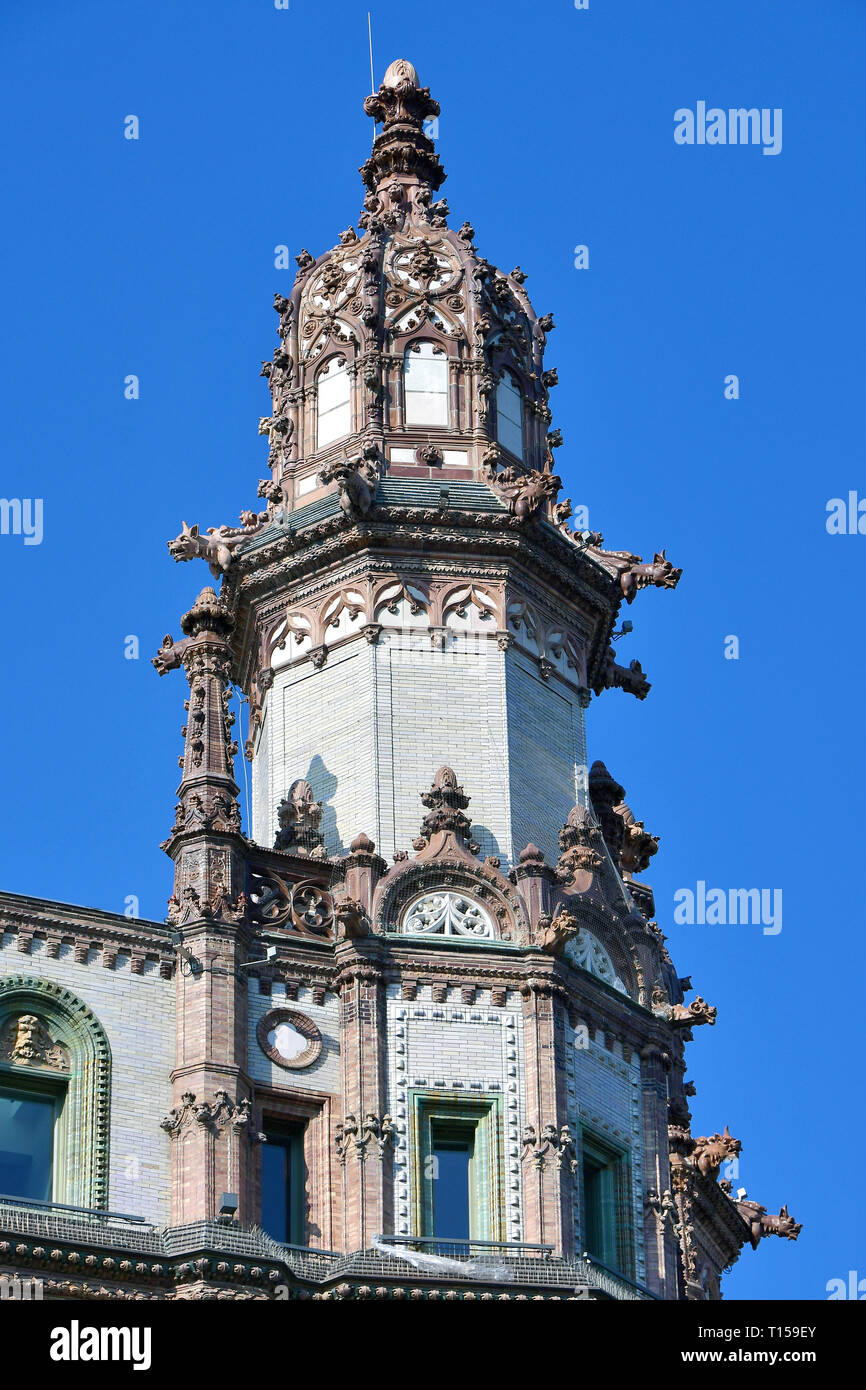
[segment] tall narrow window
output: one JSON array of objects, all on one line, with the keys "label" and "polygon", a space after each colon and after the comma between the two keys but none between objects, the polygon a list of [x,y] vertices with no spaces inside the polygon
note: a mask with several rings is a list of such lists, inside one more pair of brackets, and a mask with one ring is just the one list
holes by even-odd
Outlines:
[{"label": "tall narrow window", "polygon": [[420,342],[412,345],[406,352],[404,358],[404,381],[405,419],[407,424],[421,424],[447,426],[449,422],[448,397],[448,359],[442,348],[430,342]]},{"label": "tall narrow window", "polygon": [[440,1238],[469,1239],[472,1234],[472,1216],[470,1198],[472,1188],[475,1126],[439,1126],[434,1123],[432,1138],[433,1166],[433,1235]]},{"label": "tall narrow window", "polygon": [[497,389],[497,439],[507,450],[518,458],[523,459],[523,400],[513,375],[506,371],[498,382]]},{"label": "tall narrow window", "polygon": [[348,434],[351,429],[350,383],[346,361],[333,356],[319,372],[317,379],[317,448],[321,448]]},{"label": "tall narrow window", "polygon": [[583,1247],[588,1255],[627,1275],[631,1274],[631,1218],[629,1198],[629,1174],[627,1158],[622,1153],[614,1153],[591,1136],[583,1135],[582,1168],[583,1206]]},{"label": "tall narrow window", "polygon": [[305,1233],[305,1202],[306,1170],[303,1151],[303,1126],[276,1125],[267,1127],[265,1141],[262,1145],[262,1228],[278,1243],[303,1244]]},{"label": "tall narrow window", "polygon": [[411,1121],[412,1233],[441,1240],[501,1241],[505,1232],[504,1167],[501,1096],[454,1097],[448,1093],[415,1091],[411,1097],[412,1117]]},{"label": "tall narrow window", "polygon": [[53,1197],[55,1135],[59,1098],[49,1094],[39,1094],[12,1087],[0,1089],[0,1194],[39,1201],[50,1201]]}]

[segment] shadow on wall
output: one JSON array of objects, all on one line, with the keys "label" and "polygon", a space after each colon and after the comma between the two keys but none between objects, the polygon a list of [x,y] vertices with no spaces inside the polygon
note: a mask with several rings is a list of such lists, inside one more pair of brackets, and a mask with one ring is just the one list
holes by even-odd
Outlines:
[{"label": "shadow on wall", "polygon": [[479,856],[482,860],[488,855],[502,859],[503,855],[497,839],[491,830],[481,823],[472,823],[472,838],[479,844]]},{"label": "shadow on wall", "polygon": [[321,756],[317,754],[311,760],[305,776],[311,787],[316,800],[321,801],[323,810],[320,831],[329,854],[342,853],[344,848],[337,826],[336,812],[332,803],[338,786],[338,778],[328,770]]}]

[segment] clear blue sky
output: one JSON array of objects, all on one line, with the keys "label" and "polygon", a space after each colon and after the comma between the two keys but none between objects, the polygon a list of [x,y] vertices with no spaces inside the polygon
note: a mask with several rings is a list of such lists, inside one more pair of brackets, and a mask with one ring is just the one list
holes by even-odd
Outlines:
[{"label": "clear blue sky", "polygon": [[[860,0],[760,0],[569,3],[412,5],[372,0],[377,84],[392,57],[409,57],[442,104],[439,144],[455,226],[470,218],[481,254],[507,269],[520,261],[537,310],[557,315],[547,359],[561,374],[553,405],[566,442],[556,458],[568,492],[611,546],[649,553],[663,545],[684,574],[678,591],[640,594],[620,659],[640,658],[654,686],[646,703],[612,691],[590,708],[591,756],[604,758],[662,845],[649,877],[677,966],[720,1011],[717,1027],[699,1029],[691,1049],[696,1134],[728,1125],[744,1142],[739,1184],[774,1211],[785,1200],[805,1228],[797,1246],[774,1239],[745,1252],[726,1286],[728,1297],[824,1298],[827,1279],[866,1272],[857,1162],[862,1149],[862,990],[863,536],[828,536],[826,501],[866,487],[862,425],[865,9]],[[272,265],[275,244],[321,253],[357,215],[371,127],[360,106],[369,84],[365,4],[216,0],[47,3],[2,8],[3,251],[2,496],[44,498],[44,543],[0,535],[5,650],[2,888],[122,911],[127,894],[139,895],[142,915],[162,919],[172,875],[157,847],[171,825],[185,690],[178,674],[158,681],[148,659],[208,578],[204,566],[175,566],[164,545],[185,519],[216,526],[253,504],[267,449],[255,430],[270,401],[258,367],[276,343],[272,296],[293,278]],[[755,926],[674,926],[673,892],[701,880],[712,886],[783,889],[783,932],[767,937]],[[674,144],[674,110],[697,105],[783,109],[783,152]],[[140,141],[122,138],[127,114],[141,118]],[[590,270],[573,269],[575,245],[590,247]],[[141,377],[140,400],[123,399],[128,373]],[[140,637],[141,660],[124,660],[126,635]],[[724,400],[724,378],[739,376],[740,400]],[[727,635],[740,637],[740,660],[723,659]]]}]

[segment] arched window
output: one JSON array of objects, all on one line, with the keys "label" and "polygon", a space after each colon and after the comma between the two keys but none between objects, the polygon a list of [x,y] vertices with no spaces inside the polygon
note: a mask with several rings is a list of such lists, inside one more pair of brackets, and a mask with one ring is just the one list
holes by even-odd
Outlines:
[{"label": "arched window", "polygon": [[404,935],[439,935],[491,939],[494,935],[493,922],[488,912],[475,900],[461,893],[453,891],[427,892],[410,904],[402,919],[400,930]]},{"label": "arched window", "polygon": [[89,1008],[78,998],[56,983],[31,976],[0,977],[0,1192],[20,1199],[57,1202],[93,1208],[107,1206],[111,1056],[105,1032]]},{"label": "arched window", "polygon": [[506,370],[497,384],[497,435],[499,443],[518,458],[523,459],[523,403],[521,394],[516,381],[512,375]]},{"label": "arched window", "polygon": [[317,450],[350,433],[351,427],[350,383],[346,360],[333,356],[319,372],[317,379]]},{"label": "arched window", "polygon": [[448,426],[449,421],[448,396],[448,358],[442,348],[430,342],[413,343],[404,356],[404,392],[406,424],[414,424]]},{"label": "arched window", "polygon": [[622,994],[628,994],[628,989],[617,973],[609,955],[595,936],[582,927],[565,947],[565,954],[573,963],[611,985]]}]

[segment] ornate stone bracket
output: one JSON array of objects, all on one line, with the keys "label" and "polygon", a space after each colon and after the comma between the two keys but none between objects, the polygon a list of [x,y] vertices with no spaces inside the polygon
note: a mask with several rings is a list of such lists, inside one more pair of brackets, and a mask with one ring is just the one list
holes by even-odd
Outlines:
[{"label": "ornate stone bracket", "polygon": [[340,1162],[345,1165],[349,1161],[365,1162],[369,1155],[382,1159],[388,1146],[394,1142],[395,1127],[390,1114],[385,1114],[381,1119],[373,1112],[367,1112],[361,1125],[351,1113],[337,1126],[335,1134],[335,1145]]},{"label": "ornate stone bracket", "polygon": [[524,1127],[522,1139],[522,1161],[527,1162],[535,1169],[542,1172],[551,1169],[557,1172],[565,1172],[573,1176],[577,1170],[577,1158],[576,1147],[568,1125],[563,1125],[559,1129],[553,1124],[544,1125],[539,1136],[534,1125],[528,1124]]},{"label": "ornate stone bracket", "polygon": [[249,1099],[233,1102],[225,1089],[216,1089],[213,1100],[197,1102],[194,1092],[183,1092],[180,1105],[172,1108],[159,1124],[173,1139],[192,1126],[199,1126],[217,1135],[230,1130],[238,1134],[244,1134],[252,1142],[261,1142],[265,1137],[251,1128],[251,1104]]}]

